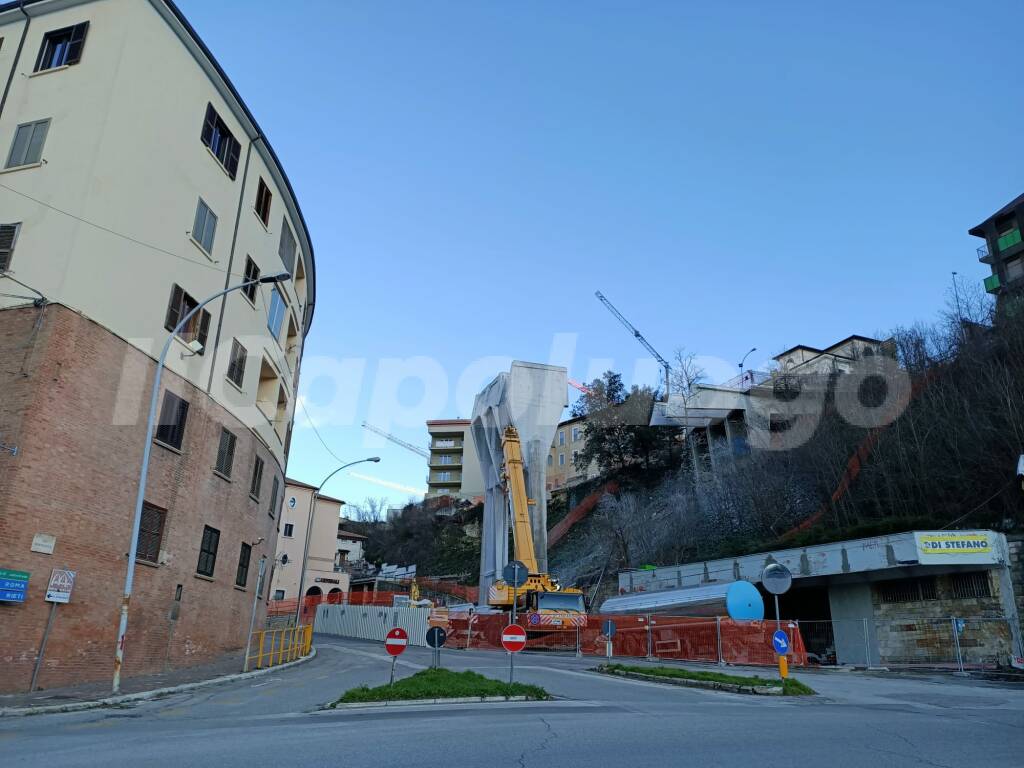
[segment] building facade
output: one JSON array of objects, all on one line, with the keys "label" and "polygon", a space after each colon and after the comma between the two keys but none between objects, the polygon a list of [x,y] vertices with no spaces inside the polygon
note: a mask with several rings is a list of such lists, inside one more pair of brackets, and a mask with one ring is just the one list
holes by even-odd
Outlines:
[{"label": "building facade", "polygon": [[986,291],[996,296],[997,300],[1012,293],[1017,294],[1024,285],[1024,240],[1021,233],[1021,225],[1024,221],[1024,194],[1022,194],[980,224],[969,230],[969,234],[984,239],[986,244],[978,247],[977,252],[979,261],[990,266],[991,274],[984,282]]},{"label": "building facade", "polygon": [[[275,600],[298,598],[303,557],[309,530],[305,575],[302,579],[302,592],[309,597],[349,591],[349,574],[340,566],[339,553],[342,549],[341,530],[341,511],[345,501],[324,495],[319,495],[311,517],[310,510],[315,487],[289,478],[286,482],[284,507],[281,517],[281,532],[278,541],[270,589],[271,598]],[[343,547],[346,552],[352,549],[347,539]]]},{"label": "building facade", "polygon": [[72,599],[56,613],[37,683],[46,688],[112,676],[117,626],[155,359],[178,320],[212,294],[258,277],[286,273],[281,282],[235,291],[207,305],[172,343],[162,383],[126,643],[125,676],[202,662],[244,645],[255,593],[268,597],[256,578],[258,559],[274,554],[302,347],[315,304],[315,272],[310,238],[291,185],[263,132],[213,56],[171,0],[30,0],[0,6],[0,75],[4,82],[0,113],[0,442],[13,450],[0,452],[0,569],[29,575],[22,598],[0,601],[0,691],[27,690],[50,608],[44,596],[52,568],[76,572]]},{"label": "building facade", "polygon": [[557,490],[595,477],[600,473],[595,461],[584,470],[579,470],[576,466],[576,459],[585,448],[585,417],[578,416],[559,423],[547,460],[547,478],[546,483],[548,491]]},{"label": "building facade", "polygon": [[463,498],[471,498],[483,495],[483,481],[479,461],[474,448],[469,419],[428,420],[426,424],[430,439],[430,454],[428,459],[427,498],[448,495]]}]

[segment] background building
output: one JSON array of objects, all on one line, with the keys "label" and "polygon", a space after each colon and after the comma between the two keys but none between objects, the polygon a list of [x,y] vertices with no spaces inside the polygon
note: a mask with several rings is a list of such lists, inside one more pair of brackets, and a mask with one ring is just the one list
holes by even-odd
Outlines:
[{"label": "background building", "polygon": [[1024,241],[1021,234],[1021,224],[1024,219],[1024,194],[1022,194],[977,226],[969,230],[969,234],[985,239],[985,244],[977,249],[979,261],[990,266],[992,270],[992,275],[984,280],[986,292],[1001,296],[1011,291],[1018,291],[1024,284]]},{"label": "background building", "polygon": [[584,429],[585,417],[579,416],[559,423],[551,449],[547,458],[547,487],[549,491],[572,485],[598,476],[599,471],[595,461],[584,471],[578,470],[575,465],[576,456],[586,447]]},{"label": "background building", "polygon": [[155,357],[180,317],[208,296],[253,277],[288,272],[290,280],[230,294],[203,309],[175,342],[168,357],[142,527],[125,654],[126,676],[205,661],[243,645],[253,604],[258,558],[274,553],[302,346],[314,310],[315,274],[311,242],[291,186],[262,130],[206,46],[170,0],[30,0],[0,5],[0,74],[6,86],[0,109],[0,393],[0,441],[18,449],[0,455],[0,568],[31,574],[24,602],[0,601],[1,690],[26,690],[50,607],[43,598],[52,568],[77,572],[72,601],[58,609],[38,682],[43,688],[110,677]]},{"label": "background building", "polygon": [[430,436],[430,454],[428,459],[427,498],[445,495],[469,498],[483,495],[483,480],[477,455],[472,443],[469,419],[427,420],[427,429]]},{"label": "background building", "polygon": [[[349,591],[349,576],[341,564],[354,549],[352,539],[359,534],[348,534],[342,539],[341,509],[345,501],[321,494],[317,498],[316,508],[313,513],[303,588],[304,595],[315,596]],[[286,482],[285,503],[281,519],[282,529],[277,545],[275,564],[270,587],[271,597],[276,600],[297,598],[307,531],[310,518],[310,506],[315,487],[289,478]],[[366,537],[359,537],[358,555],[361,559],[361,540]],[[282,555],[287,555],[288,562],[282,566]],[[346,552],[346,557],[339,559],[340,551]]]}]

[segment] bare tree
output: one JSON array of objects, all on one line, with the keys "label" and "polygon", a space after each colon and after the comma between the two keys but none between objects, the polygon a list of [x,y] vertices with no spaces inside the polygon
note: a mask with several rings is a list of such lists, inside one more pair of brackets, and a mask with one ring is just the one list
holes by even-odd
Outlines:
[{"label": "bare tree", "polygon": [[696,385],[706,381],[706,371],[696,363],[696,356],[692,353],[687,353],[684,347],[679,347],[674,351],[673,364],[670,374],[671,393],[689,396]]}]

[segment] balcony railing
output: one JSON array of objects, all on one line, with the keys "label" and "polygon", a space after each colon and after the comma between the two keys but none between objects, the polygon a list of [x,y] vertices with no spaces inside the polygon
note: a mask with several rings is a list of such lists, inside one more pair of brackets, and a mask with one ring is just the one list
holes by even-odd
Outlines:
[{"label": "balcony railing", "polygon": [[458,449],[463,447],[463,441],[454,439],[437,439],[432,442],[431,449],[435,450]]},{"label": "balcony railing", "polygon": [[1000,253],[1022,242],[1022,236],[1019,228],[1012,230],[998,238],[997,243],[997,248]]},{"label": "balcony railing", "polygon": [[990,264],[994,261],[986,243],[986,245],[981,246],[977,248],[977,253],[979,262]]},{"label": "balcony railing", "polygon": [[749,370],[719,385],[721,388],[745,390],[762,384],[772,377],[766,372],[753,370]]}]

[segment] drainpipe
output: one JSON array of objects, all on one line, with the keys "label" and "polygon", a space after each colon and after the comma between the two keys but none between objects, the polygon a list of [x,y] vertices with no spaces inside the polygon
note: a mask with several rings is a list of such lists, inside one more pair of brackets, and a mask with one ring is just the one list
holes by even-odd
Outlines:
[{"label": "drainpipe", "polygon": [[2,117],[3,112],[17,67],[31,21],[31,17],[27,13],[24,8],[24,0],[20,0],[18,8],[24,16],[26,20],[19,42],[10,73],[6,82],[2,97],[0,97],[0,117]]}]

